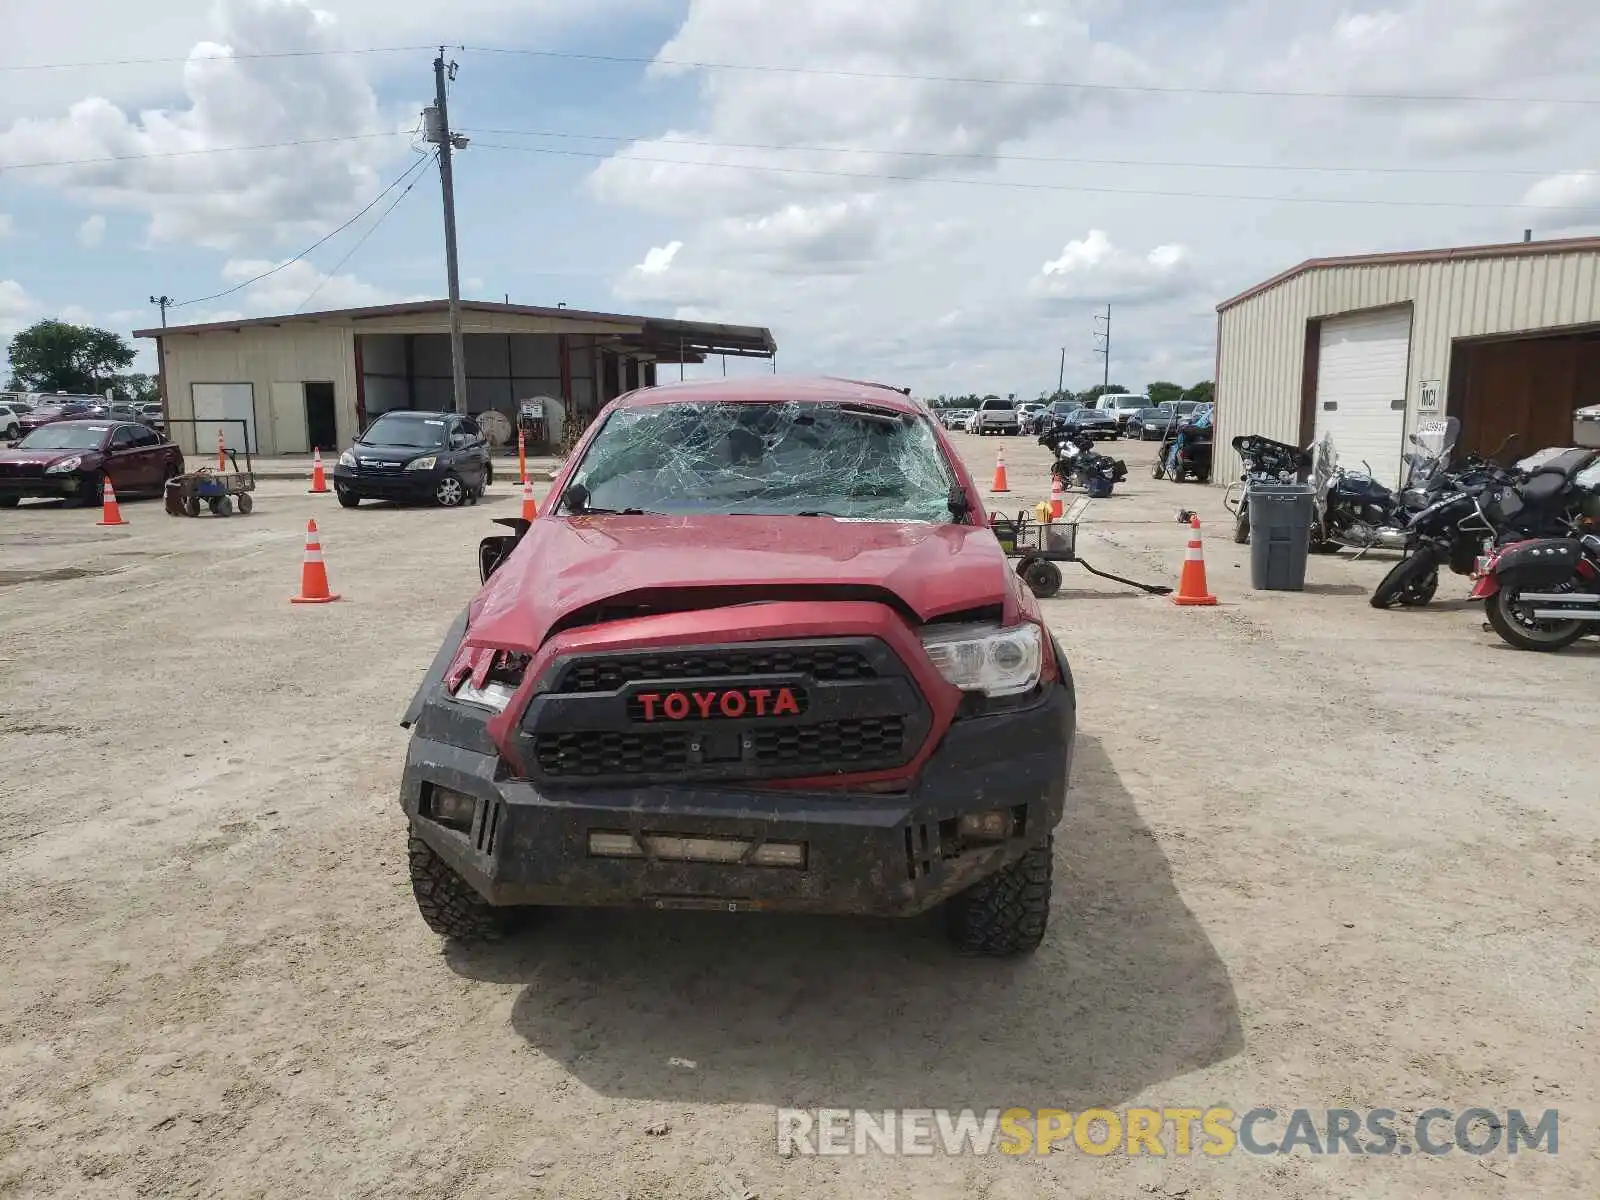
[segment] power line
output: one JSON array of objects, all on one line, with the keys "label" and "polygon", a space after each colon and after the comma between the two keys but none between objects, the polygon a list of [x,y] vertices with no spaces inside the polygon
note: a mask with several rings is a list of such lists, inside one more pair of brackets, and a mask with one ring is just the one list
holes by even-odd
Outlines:
[{"label": "power line", "polygon": [[161,151],[127,155],[118,155],[68,160],[42,160],[9,164],[0,159],[0,171],[106,164],[111,163],[261,151],[384,138],[411,136],[410,131],[389,131],[316,138],[304,138],[281,142],[227,147],[211,147],[173,151]]},{"label": "power line", "polygon": [[[208,62],[312,58],[335,56],[355,56],[426,51],[433,49],[431,45],[408,46],[329,48],[251,52],[231,52],[226,55],[200,60]],[[185,55],[48,63],[28,63],[0,64],[0,72],[36,72],[128,66],[178,64],[190,62],[192,56]]]},{"label": "power line", "polygon": [[1391,102],[1467,102],[1497,104],[1548,104],[1600,106],[1600,98],[1498,96],[1422,93],[1339,92],[1300,90],[1252,89],[1166,85],[1117,84],[1068,80],[1034,80],[892,72],[879,72],[766,64],[747,64],[536,49],[511,48],[463,45],[463,52],[516,55],[562,60],[673,67],[698,70],[758,72],[894,81],[947,83],[995,87],[1031,87],[1048,89],[1159,94],[1386,101]]},{"label": "power line", "polygon": [[374,208],[381,200],[421,167],[426,166],[431,159],[424,157],[415,161],[399,176],[389,184],[356,214],[299,253],[263,272],[234,286],[214,294],[170,304],[168,308],[178,308],[220,299],[235,293],[276,273],[301,260],[349,227]]},{"label": "power line", "polygon": [[1104,159],[1073,157],[851,147],[746,143],[674,137],[628,136],[541,130],[496,129],[472,127],[461,132],[499,136],[518,136],[620,143],[655,142],[659,144],[760,151],[871,155],[977,162],[1006,162],[1075,165],[1328,173],[1470,176],[1485,175],[1524,176],[1542,178],[1558,175],[1583,175],[1600,174],[1594,169],[1470,168],[1246,163]]},{"label": "power line", "polygon": [[[453,48],[466,52],[636,66],[667,66],[692,70],[766,73],[889,81],[946,83],[972,86],[1033,88],[1093,92],[1289,99],[1361,100],[1398,103],[1427,103],[1538,104],[1572,106],[1600,106],[1600,97],[1517,96],[1420,92],[1357,92],[1118,83],[1064,79],[1046,80],[862,70],[751,63],[739,63],[595,53],[536,48],[461,45]],[[210,62],[313,58],[327,56],[430,52],[435,45],[414,45],[238,52]],[[187,63],[189,56],[155,56],[151,57],[68,62],[0,64],[0,72],[47,71]]]},{"label": "power line", "polygon": [[900,174],[838,171],[759,164],[726,163],[580,151],[474,142],[476,148],[598,160],[750,171],[859,180],[937,184],[1022,190],[1169,198],[1378,207],[1470,209],[1502,211],[1512,209],[1559,212],[1585,210],[1585,205],[1537,205],[1517,203],[1498,203],[1251,194],[1124,188],[1001,180],[983,180]]},{"label": "power line", "polygon": [[[292,311],[301,312],[362,246],[412,190],[423,177],[424,172],[416,174],[407,185],[383,211],[375,221],[368,227],[340,260],[326,272],[316,286]],[[430,165],[437,157],[436,153],[429,156],[426,162]]]}]

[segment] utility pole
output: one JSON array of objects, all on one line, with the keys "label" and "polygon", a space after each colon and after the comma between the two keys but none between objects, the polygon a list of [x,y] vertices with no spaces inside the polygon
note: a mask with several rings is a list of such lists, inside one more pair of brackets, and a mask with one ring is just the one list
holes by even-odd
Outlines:
[{"label": "utility pole", "polygon": [[1066,348],[1062,346],[1060,354],[1060,367],[1058,375],[1058,379],[1057,398],[1064,390],[1064,368],[1065,364]]},{"label": "utility pole", "polygon": [[164,294],[160,296],[151,296],[148,301],[156,306],[160,309],[161,323],[163,328],[167,328],[167,310],[173,303],[169,297]]},{"label": "utility pole", "polygon": [[[1109,367],[1111,343],[1111,307],[1108,302],[1104,316],[1097,314],[1094,319],[1096,328],[1094,336],[1098,343],[1095,349],[1095,353],[1103,355],[1104,359],[1103,389],[1109,386]],[[1099,328],[1102,321],[1104,325],[1103,330]]]},{"label": "utility pole", "polygon": [[453,150],[465,148],[469,139],[450,133],[447,102],[447,82],[454,81],[457,65],[454,61],[446,63],[443,45],[434,62],[436,92],[435,107],[423,111],[425,140],[438,146],[439,165],[444,213],[446,262],[449,304],[449,328],[453,375],[454,409],[461,413],[467,412],[467,396],[461,315],[452,156]]}]

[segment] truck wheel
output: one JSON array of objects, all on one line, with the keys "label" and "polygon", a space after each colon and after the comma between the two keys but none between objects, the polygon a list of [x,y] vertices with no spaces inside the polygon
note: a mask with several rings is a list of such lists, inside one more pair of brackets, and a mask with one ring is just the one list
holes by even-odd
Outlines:
[{"label": "truck wheel", "polygon": [[1053,850],[1053,837],[1029,849],[1021,858],[952,898],[946,906],[947,934],[962,954],[989,957],[1016,957],[1032,953],[1040,945],[1046,928],[1051,900]]},{"label": "truck wheel", "polygon": [[506,919],[504,912],[488,904],[441,858],[415,833],[408,835],[409,872],[418,909],[424,921],[432,931],[440,936],[465,941],[487,941],[499,939],[505,933]]}]

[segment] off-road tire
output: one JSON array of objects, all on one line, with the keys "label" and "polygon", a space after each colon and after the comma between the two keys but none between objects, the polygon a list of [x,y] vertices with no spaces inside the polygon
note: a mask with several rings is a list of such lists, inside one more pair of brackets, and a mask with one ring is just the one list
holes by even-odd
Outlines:
[{"label": "off-road tire", "polygon": [[996,874],[982,880],[950,899],[946,906],[947,934],[959,952],[966,955],[1002,958],[1029,955],[1040,945],[1046,929],[1051,901],[1053,850],[1053,838],[1048,838]]},{"label": "off-road tire", "polygon": [[421,916],[430,929],[440,936],[466,942],[493,941],[503,937],[507,927],[506,914],[483,900],[460,876],[419,837],[413,833],[408,835],[409,872],[415,899]]},{"label": "off-road tire", "polygon": [[1395,606],[1418,607],[1428,604],[1436,593],[1439,580],[1438,574],[1439,558],[1434,550],[1425,548],[1412,554],[1393,567],[1380,582],[1370,600],[1371,607],[1384,609]]}]

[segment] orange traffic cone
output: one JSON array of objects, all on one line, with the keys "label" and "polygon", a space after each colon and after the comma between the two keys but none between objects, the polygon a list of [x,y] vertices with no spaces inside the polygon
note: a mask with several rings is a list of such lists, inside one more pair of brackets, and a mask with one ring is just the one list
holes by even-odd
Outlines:
[{"label": "orange traffic cone", "polygon": [[1009,492],[1006,468],[1002,449],[997,454],[997,463],[990,493],[1005,493]]},{"label": "orange traffic cone", "polygon": [[108,476],[103,479],[102,494],[102,501],[103,509],[102,518],[96,524],[100,526],[117,526],[129,524],[122,516],[111,480]]},{"label": "orange traffic cone", "polygon": [[1190,520],[1190,536],[1180,577],[1179,588],[1172,598],[1176,604],[1187,606],[1212,606],[1218,603],[1217,597],[1208,593],[1199,518],[1196,514]]},{"label": "orange traffic cone", "polygon": [[315,520],[308,520],[300,594],[290,599],[293,604],[313,604],[326,603],[338,600],[339,596],[330,592],[328,579],[320,542],[320,537]]},{"label": "orange traffic cone", "polygon": [[324,467],[320,454],[320,448],[314,448],[312,483],[309,489],[309,494],[322,494],[332,490],[327,486]]},{"label": "orange traffic cone", "polygon": [[1050,511],[1053,519],[1059,519],[1063,516],[1064,506],[1064,488],[1060,476],[1053,476],[1050,505]]},{"label": "orange traffic cone", "polygon": [[217,434],[217,468],[218,472],[226,472],[227,468],[225,449],[224,432],[219,428]]},{"label": "orange traffic cone", "polygon": [[534,495],[532,481],[524,475],[521,518],[527,521],[531,521],[537,518],[538,512],[536,501]]}]

